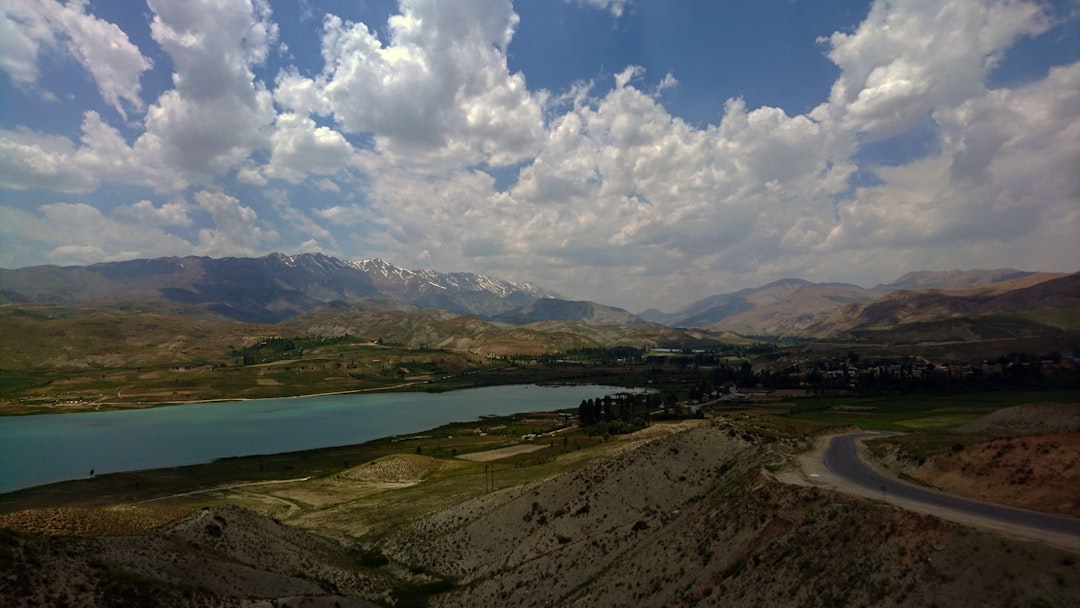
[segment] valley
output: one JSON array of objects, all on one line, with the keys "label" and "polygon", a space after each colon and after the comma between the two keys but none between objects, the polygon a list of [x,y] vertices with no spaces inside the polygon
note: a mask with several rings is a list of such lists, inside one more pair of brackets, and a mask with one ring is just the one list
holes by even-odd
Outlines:
[{"label": "valley", "polygon": [[32,415],[336,393],[444,391],[501,385],[597,384],[638,389],[637,397],[614,396],[543,405],[546,411],[496,416],[337,447],[283,452],[167,468],[112,472],[0,494],[0,600],[14,606],[102,604],[240,606],[647,606],[868,605],[881,606],[1070,606],[1080,601],[1080,556],[1073,541],[903,502],[900,489],[882,494],[844,482],[819,456],[826,437],[870,429],[894,433],[865,443],[863,459],[892,483],[1039,511],[1075,522],[1080,400],[1080,298],[1075,275],[997,271],[916,273],[874,288],[790,280],[702,300],[675,314],[630,312],[593,302],[564,300],[540,287],[469,274],[408,271],[382,261],[274,255],[256,259],[160,259],[72,268],[21,269],[0,274],[0,414]]}]

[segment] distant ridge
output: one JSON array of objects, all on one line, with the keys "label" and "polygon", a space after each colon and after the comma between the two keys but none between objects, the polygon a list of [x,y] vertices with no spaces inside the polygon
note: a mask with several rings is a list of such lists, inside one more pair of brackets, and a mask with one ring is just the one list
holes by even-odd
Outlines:
[{"label": "distant ridge", "polygon": [[827,338],[841,336],[860,331],[894,331],[905,326],[961,319],[968,320],[992,316],[1046,310],[1073,310],[1075,319],[1080,319],[1080,273],[1063,276],[1043,273],[1048,279],[1031,285],[1027,275],[1003,281],[998,285],[956,290],[899,290],[871,303],[838,308],[804,331],[806,337]]},{"label": "distant ridge", "polygon": [[513,325],[523,325],[531,323],[550,321],[559,321],[580,322],[592,325],[632,325],[646,323],[642,319],[622,309],[585,301],[570,301],[552,298],[542,298],[534,301],[526,306],[494,316],[491,320]]},{"label": "distant ridge", "polygon": [[[822,335],[824,321],[841,309],[868,304],[897,292],[939,290],[979,290],[997,292],[1036,285],[1066,275],[1050,273],[1037,273],[1005,268],[986,270],[921,271],[908,273],[891,283],[878,285],[870,289],[847,283],[814,283],[800,279],[782,279],[757,288],[744,289],[731,293],[719,294],[702,299],[675,313],[666,313],[653,309],[641,313],[640,318],[676,327],[694,327],[716,332],[732,332],[744,335],[805,335],[808,330],[814,335]],[[844,323],[834,322],[838,328]]]},{"label": "distant ridge", "polygon": [[888,292],[903,290],[941,289],[952,290],[957,290],[1003,282],[1030,276],[1036,273],[1006,268],[1005,269],[977,270],[919,271],[906,273],[895,281],[886,285],[879,285],[873,290]]},{"label": "distant ridge", "polygon": [[104,301],[167,301],[199,308],[236,320],[248,322],[278,322],[332,303],[358,304],[377,300],[380,308],[437,308],[461,314],[489,316],[520,307],[537,299],[559,296],[528,282],[513,282],[471,273],[442,273],[431,270],[407,270],[377,258],[351,261],[320,254],[287,255],[274,253],[258,258],[177,257],[113,262],[71,267],[42,266],[0,271],[0,301],[75,304]]},{"label": "distant ridge", "polygon": [[159,302],[176,306],[186,314],[212,314],[244,322],[274,323],[314,312],[360,312],[438,310],[457,315],[469,315],[504,326],[544,325],[547,331],[555,331],[557,323],[570,323],[578,327],[662,325],[718,335],[823,337],[856,329],[946,318],[966,313],[987,314],[989,298],[1015,291],[1009,306],[999,305],[998,312],[1050,307],[1071,308],[1070,299],[1052,291],[1037,297],[1034,288],[1067,275],[1007,269],[909,272],[895,281],[868,289],[848,283],[816,283],[796,278],[781,279],[762,286],[706,297],[673,314],[652,309],[636,316],[623,309],[583,300],[569,301],[551,291],[527,282],[515,282],[473,273],[407,269],[378,258],[345,260],[317,253],[294,255],[274,253],[258,258],[175,257],[102,263],[85,266],[42,266],[0,271],[0,303],[41,303],[79,305],[94,303]]}]

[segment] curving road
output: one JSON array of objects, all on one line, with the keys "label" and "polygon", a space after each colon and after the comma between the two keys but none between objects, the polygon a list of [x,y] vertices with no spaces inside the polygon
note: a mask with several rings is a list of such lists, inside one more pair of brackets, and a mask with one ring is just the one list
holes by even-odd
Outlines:
[{"label": "curving road", "polygon": [[832,437],[824,456],[825,465],[834,474],[847,482],[858,486],[869,492],[873,492],[890,502],[902,503],[909,501],[923,505],[937,512],[951,512],[962,517],[998,523],[1013,529],[1024,529],[1041,532],[1041,537],[1050,539],[1055,544],[1072,547],[1080,545],[1080,520],[1069,517],[1047,514],[945,494],[908,484],[881,474],[866,465],[859,456],[857,442],[864,438],[890,434],[865,432]]}]

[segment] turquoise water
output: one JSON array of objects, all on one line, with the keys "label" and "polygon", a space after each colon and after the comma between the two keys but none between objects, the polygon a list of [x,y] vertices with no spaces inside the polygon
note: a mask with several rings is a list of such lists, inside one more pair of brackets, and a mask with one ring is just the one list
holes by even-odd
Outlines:
[{"label": "turquoise water", "polygon": [[375,393],[181,405],[147,409],[0,418],[0,492],[87,476],[92,468],[97,474],[199,463],[224,457],[276,453],[359,443],[382,437],[413,433],[456,421],[469,421],[488,414],[507,414],[577,407],[581,401],[626,389],[600,386],[569,386],[549,387],[532,385],[488,387],[443,393]]}]

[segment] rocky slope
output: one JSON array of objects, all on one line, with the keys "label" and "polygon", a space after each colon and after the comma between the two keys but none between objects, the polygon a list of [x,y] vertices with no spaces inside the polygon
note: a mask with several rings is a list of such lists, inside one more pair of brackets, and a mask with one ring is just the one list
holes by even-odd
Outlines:
[{"label": "rocky slope", "polygon": [[1067,605],[1080,599],[1080,575],[1073,558],[1061,551],[1025,545],[922,516],[810,488],[794,488],[774,481],[765,469],[779,465],[795,446],[789,439],[748,431],[737,424],[719,422],[660,440],[574,474],[477,499],[425,519],[386,542],[382,548],[393,559],[444,574],[457,582],[455,589],[435,599],[438,606],[803,606],[807,605],[958,606]]},{"label": "rocky slope", "polygon": [[354,557],[336,543],[238,508],[224,507],[202,510],[143,535],[92,537],[36,537],[0,530],[0,566],[6,574],[0,585],[0,603],[8,607],[57,606],[238,606],[267,607],[282,605],[370,607],[375,605],[361,597],[377,597],[387,586],[377,575],[360,575]]}]

